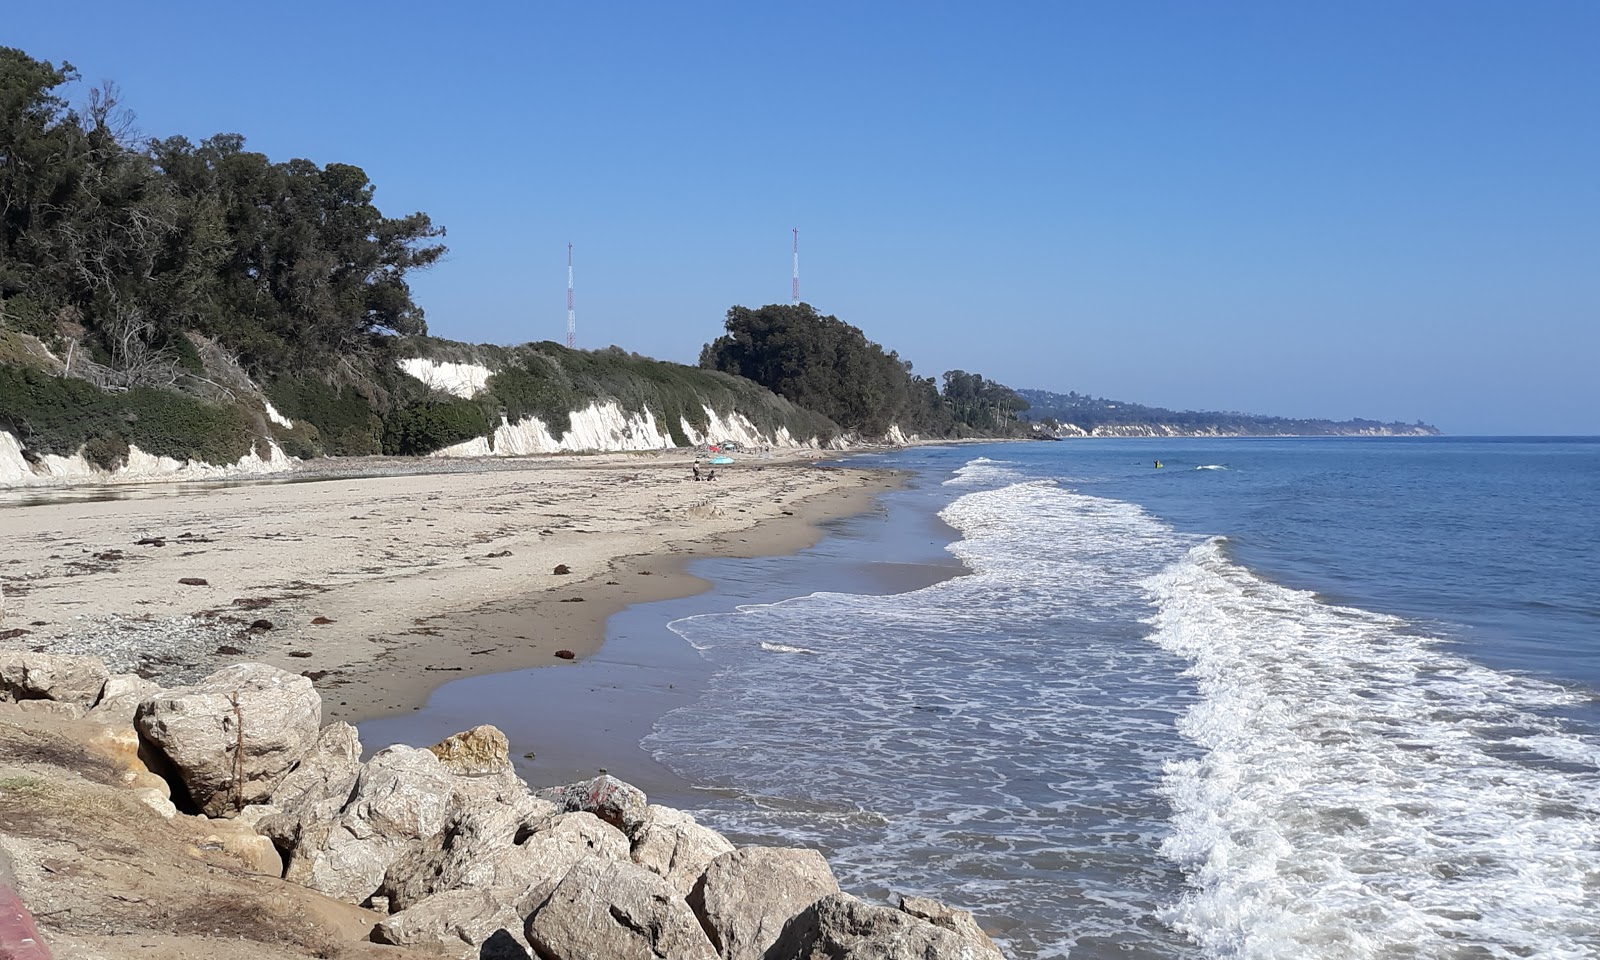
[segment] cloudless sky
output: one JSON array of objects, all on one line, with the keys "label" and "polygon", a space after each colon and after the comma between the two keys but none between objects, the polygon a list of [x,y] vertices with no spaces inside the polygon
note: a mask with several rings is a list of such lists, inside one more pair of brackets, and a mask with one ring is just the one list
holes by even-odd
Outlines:
[{"label": "cloudless sky", "polygon": [[1160,405],[1306,416],[1425,419],[1452,433],[1600,433],[1600,7],[1594,0],[1255,2],[844,3],[352,3],[259,4],[9,3],[0,19],[0,42],[120,84],[146,135],[238,133],[273,158],[355,163],[367,170],[391,216],[422,209],[448,229],[449,258],[413,283],[436,336],[503,343],[564,337],[566,242],[575,243],[579,345],[610,345],[692,364],[731,306],[789,301],[791,226],[801,228],[802,299],[857,326],[931,375],[959,366],[1019,387],[1071,390]]}]

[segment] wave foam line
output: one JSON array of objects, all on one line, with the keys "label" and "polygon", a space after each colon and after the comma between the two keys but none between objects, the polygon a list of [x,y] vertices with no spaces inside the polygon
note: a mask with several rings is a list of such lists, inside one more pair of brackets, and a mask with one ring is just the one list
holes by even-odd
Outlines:
[{"label": "wave foam line", "polygon": [[1161,852],[1189,870],[1192,888],[1163,918],[1217,956],[1248,958],[1511,957],[1592,958],[1600,955],[1600,782],[1594,738],[1575,733],[1550,713],[1582,699],[1557,685],[1492,670],[1446,653],[1438,640],[1416,635],[1396,618],[1319,602],[1313,594],[1272,585],[1229,561],[1215,539],[1145,583],[1158,604],[1152,639],[1189,660],[1202,697],[1180,721],[1180,732],[1206,750],[1201,759],[1168,763],[1163,786],[1174,808],[1173,829]]}]

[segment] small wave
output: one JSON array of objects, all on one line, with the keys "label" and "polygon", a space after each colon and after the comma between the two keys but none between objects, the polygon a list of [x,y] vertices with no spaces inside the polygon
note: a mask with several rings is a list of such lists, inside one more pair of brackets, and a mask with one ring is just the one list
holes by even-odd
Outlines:
[{"label": "small wave", "polygon": [[1220,470],[1224,471],[1231,470],[1231,468],[1225,465],[1215,464],[1207,464],[1205,465],[1199,465],[1194,468],[1196,470],[1204,470],[1208,471],[1215,470]]},{"label": "small wave", "polygon": [[777,653],[818,655],[819,651],[804,647],[794,646],[785,644],[762,641],[759,647],[765,651]]},{"label": "small wave", "polygon": [[1013,467],[1015,462],[978,457],[954,471],[954,475],[943,482],[943,486],[999,486],[1021,479],[1024,475]]}]

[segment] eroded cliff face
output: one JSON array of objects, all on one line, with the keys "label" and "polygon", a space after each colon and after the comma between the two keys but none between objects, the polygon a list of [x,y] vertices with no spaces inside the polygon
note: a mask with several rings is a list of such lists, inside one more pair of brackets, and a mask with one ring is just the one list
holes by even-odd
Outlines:
[{"label": "eroded cliff face", "polygon": [[[569,429],[558,439],[539,418],[529,417],[512,423],[503,419],[492,439],[481,437],[431,453],[433,457],[523,456],[532,454],[658,450],[675,447],[667,427],[649,411],[630,414],[613,401],[571,412]],[[760,430],[750,419],[736,412],[725,418],[707,406],[708,429],[699,431],[685,419],[681,423],[683,432],[693,444],[736,442],[748,446],[798,447],[817,448],[816,438],[800,440],[781,427],[770,433]]]},{"label": "eroded cliff face", "polygon": [[35,486],[61,486],[89,483],[130,483],[190,479],[220,479],[281,473],[293,469],[293,462],[274,441],[261,440],[267,456],[251,451],[232,464],[213,464],[152,455],[131,444],[125,462],[115,470],[105,470],[90,463],[81,451],[71,456],[41,454],[31,458],[24,455],[22,443],[11,433],[0,430],[0,487]]}]

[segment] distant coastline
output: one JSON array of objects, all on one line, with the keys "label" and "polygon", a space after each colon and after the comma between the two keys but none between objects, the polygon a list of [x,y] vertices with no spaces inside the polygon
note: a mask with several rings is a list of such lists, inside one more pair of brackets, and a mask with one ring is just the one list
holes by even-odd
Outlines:
[{"label": "distant coastline", "polygon": [[1415,437],[1443,435],[1437,427],[1423,422],[1377,421],[1358,418],[1339,421],[1313,418],[1290,418],[1233,412],[1182,411],[1072,393],[1063,394],[1035,389],[1020,389],[1015,392],[1030,404],[1025,415],[1035,436],[1043,435],[1051,439],[1119,437]]}]

